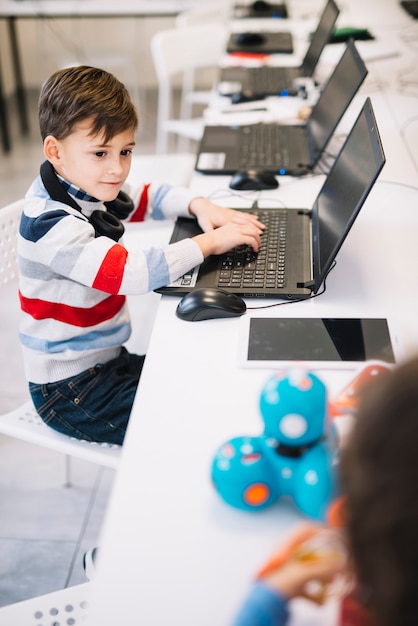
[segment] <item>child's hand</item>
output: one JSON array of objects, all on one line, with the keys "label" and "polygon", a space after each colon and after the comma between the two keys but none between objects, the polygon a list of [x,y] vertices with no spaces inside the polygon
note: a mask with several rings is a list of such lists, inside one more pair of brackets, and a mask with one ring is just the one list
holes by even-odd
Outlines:
[{"label": "child's hand", "polygon": [[206,257],[213,254],[218,255],[226,252],[239,245],[247,245],[253,248],[254,252],[258,252],[261,244],[262,229],[256,224],[249,221],[245,223],[228,223],[223,226],[196,236],[192,238],[200,246],[203,256]]},{"label": "child's hand", "polygon": [[190,202],[189,212],[196,217],[200,226],[204,232],[207,232],[231,222],[244,225],[249,224],[255,225],[262,230],[266,227],[260,222],[256,216],[246,212],[236,211],[236,210],[220,206],[213,203],[209,200],[203,197],[197,197]]},{"label": "child's hand", "polygon": [[199,245],[205,258],[212,254],[221,254],[228,251],[237,246],[247,244],[257,253],[261,244],[261,236],[265,227],[255,215],[219,206],[204,198],[200,197],[194,199],[190,205],[190,213],[195,215],[204,233],[193,238]]},{"label": "child's hand", "polygon": [[289,598],[304,597],[318,604],[322,604],[328,597],[332,584],[339,580],[344,584],[340,587],[343,592],[347,592],[347,583],[350,577],[347,572],[347,556],[344,546],[340,543],[336,534],[324,528],[312,525],[312,527],[306,526],[290,539],[288,543],[261,571],[257,576],[276,591]]}]

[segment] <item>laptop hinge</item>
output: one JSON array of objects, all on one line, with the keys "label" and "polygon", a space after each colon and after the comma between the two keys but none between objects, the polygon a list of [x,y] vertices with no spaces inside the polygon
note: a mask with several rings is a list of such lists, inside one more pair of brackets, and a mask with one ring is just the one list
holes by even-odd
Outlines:
[{"label": "laptop hinge", "polygon": [[313,280],[309,280],[311,281],[302,282],[298,282],[297,285],[298,288],[304,288],[309,289],[312,291],[314,287],[314,283],[315,284]]},{"label": "laptop hinge", "polygon": [[305,215],[310,217],[312,214],[312,210],[306,209],[300,209],[299,211],[298,209],[298,214],[301,215]]}]

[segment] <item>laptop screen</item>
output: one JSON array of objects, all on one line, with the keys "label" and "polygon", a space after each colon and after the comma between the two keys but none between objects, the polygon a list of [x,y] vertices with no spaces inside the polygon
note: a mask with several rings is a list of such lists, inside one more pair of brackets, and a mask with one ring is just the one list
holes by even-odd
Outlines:
[{"label": "laptop screen", "polygon": [[313,73],[324,47],[331,37],[332,31],[339,14],[339,9],[333,0],[328,0],[327,4],[322,14],[317,27],[312,36],[311,42],[308,48],[301,67],[303,76],[312,76]]},{"label": "laptop screen", "polygon": [[335,69],[324,87],[307,123],[308,133],[311,143],[313,162],[317,161],[332,135],[342,116],[367,75],[367,69],[353,42],[349,41]]},{"label": "laptop screen", "polygon": [[361,207],[385,162],[385,158],[370,99],[368,97],[340,152],[314,204],[312,217],[313,237],[313,267],[315,282],[314,292],[318,289],[329,270]]}]

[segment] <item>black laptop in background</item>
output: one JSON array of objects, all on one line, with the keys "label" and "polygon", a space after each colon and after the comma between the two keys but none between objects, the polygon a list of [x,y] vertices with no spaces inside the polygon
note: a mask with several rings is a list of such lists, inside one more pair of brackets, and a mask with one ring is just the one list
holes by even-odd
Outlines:
[{"label": "black laptop in background", "polygon": [[414,19],[418,19],[418,0],[401,0],[400,2],[400,6]]},{"label": "black laptop in background", "polygon": [[288,11],[285,3],[276,3],[265,0],[254,0],[253,2],[242,4],[244,3],[235,3],[232,10],[232,14],[234,19],[247,18],[265,18],[284,19],[288,17]]},{"label": "black laptop in background", "polygon": [[294,81],[300,77],[312,77],[320,58],[322,52],[331,37],[339,13],[339,9],[333,0],[328,0],[315,31],[312,37],[301,66],[276,67],[272,66],[251,67],[227,67],[222,69],[220,73],[219,91],[224,95],[232,95],[236,93],[241,93],[246,97],[262,97],[270,95],[290,94],[294,92]]},{"label": "black laptop in background", "polygon": [[227,42],[226,49],[227,53],[249,53],[255,55],[259,55],[274,54],[278,53],[283,54],[292,54],[294,50],[293,47],[293,38],[291,33],[287,31],[276,32],[274,31],[248,31],[250,32],[231,33]]},{"label": "black laptop in background", "polygon": [[218,175],[232,174],[240,170],[255,169],[267,170],[276,174],[297,176],[304,175],[312,170],[317,163],[337,126],[353,98],[367,75],[367,69],[356,48],[354,42],[350,40],[322,91],[306,124],[287,125],[276,123],[264,123],[240,126],[206,126],[199,145],[195,169],[203,174]]},{"label": "black laptop in background", "polygon": [[[258,212],[262,220],[269,220],[263,239],[261,250],[256,254],[248,246],[241,246],[224,255],[208,257],[200,266],[171,285],[158,289],[159,293],[182,296],[194,289],[205,287],[221,288],[244,297],[268,297],[282,299],[305,299],[318,292],[332,266],[336,256],[354,222],[385,162],[385,158],[370,99],[367,98],[334,163],[312,207],[296,209],[270,208],[247,211]],[[189,218],[178,218],[171,239],[171,243],[202,232],[196,220]],[[275,260],[270,256],[269,247],[272,255],[276,255]]]}]

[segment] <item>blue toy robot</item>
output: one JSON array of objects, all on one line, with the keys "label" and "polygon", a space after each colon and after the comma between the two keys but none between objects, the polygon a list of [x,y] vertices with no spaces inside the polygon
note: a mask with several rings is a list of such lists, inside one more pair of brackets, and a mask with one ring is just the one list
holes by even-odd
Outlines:
[{"label": "blue toy robot", "polygon": [[260,395],[260,409],[264,424],[264,432],[259,436],[244,436],[233,438],[222,445],[216,453],[212,466],[212,480],[220,496],[230,505],[245,510],[259,510],[268,507],[284,495],[292,497],[299,510],[304,514],[317,520],[324,520],[329,504],[335,496],[335,466],[337,455],[336,437],[328,416],[326,388],[322,381],[312,373],[300,370],[278,372],[267,381]]}]

